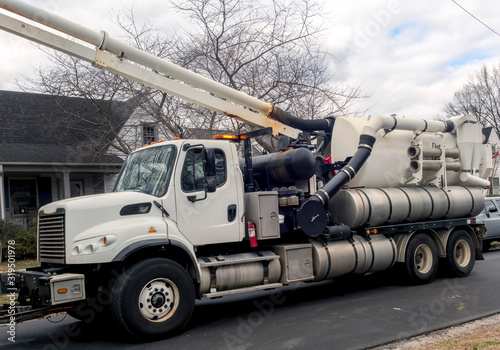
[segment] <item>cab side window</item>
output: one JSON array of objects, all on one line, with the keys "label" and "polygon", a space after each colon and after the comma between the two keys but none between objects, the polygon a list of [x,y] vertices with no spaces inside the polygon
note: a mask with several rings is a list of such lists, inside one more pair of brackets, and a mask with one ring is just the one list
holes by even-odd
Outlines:
[{"label": "cab side window", "polygon": [[485,209],[486,213],[493,212],[497,212],[497,209],[493,202],[489,201],[486,201],[485,204]]},{"label": "cab side window", "polygon": [[[184,192],[192,192],[204,190],[205,171],[203,161],[203,157],[202,155],[203,149],[199,148],[188,149],[186,156],[181,175],[181,187]],[[227,176],[226,167],[226,160],[223,150],[215,149],[216,179],[216,186],[221,187],[226,181]]]},{"label": "cab side window", "polygon": [[494,200],[496,201],[491,202],[492,206],[493,206],[496,208],[492,211],[494,212],[498,212],[498,209],[500,205],[500,202],[498,200]]}]

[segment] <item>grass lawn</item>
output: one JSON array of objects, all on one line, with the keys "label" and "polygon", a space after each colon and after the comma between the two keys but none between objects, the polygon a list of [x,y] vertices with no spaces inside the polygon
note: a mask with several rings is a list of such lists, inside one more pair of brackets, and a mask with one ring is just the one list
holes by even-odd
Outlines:
[{"label": "grass lawn", "polygon": [[[15,262],[15,270],[24,270],[29,267],[35,267],[40,266],[39,262],[35,260],[20,260]],[[8,262],[3,260],[0,264],[0,272],[4,272],[8,271]]]}]

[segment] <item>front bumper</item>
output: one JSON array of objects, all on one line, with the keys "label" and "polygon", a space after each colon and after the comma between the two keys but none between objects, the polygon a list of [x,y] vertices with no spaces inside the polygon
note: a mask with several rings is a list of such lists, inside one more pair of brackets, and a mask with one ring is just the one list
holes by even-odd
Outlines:
[{"label": "front bumper", "polygon": [[[62,274],[49,274],[37,271],[15,271],[15,281],[10,274],[5,273],[1,275],[1,288],[2,294],[9,294],[10,303],[3,305],[3,309],[0,312],[0,324],[9,323],[10,317],[14,316],[18,322],[39,317],[40,313],[46,314],[61,311],[65,306],[72,307],[73,303],[85,299],[85,278],[83,274],[66,273]],[[18,292],[17,303],[14,296]]]}]

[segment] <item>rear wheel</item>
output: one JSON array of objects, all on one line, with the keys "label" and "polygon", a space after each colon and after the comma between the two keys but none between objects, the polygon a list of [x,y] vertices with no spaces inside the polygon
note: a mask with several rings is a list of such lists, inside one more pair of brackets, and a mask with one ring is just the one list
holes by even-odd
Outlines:
[{"label": "rear wheel", "polygon": [[438,257],[436,245],[432,239],[427,234],[420,233],[413,237],[408,244],[406,251],[405,264],[406,270],[410,279],[413,283],[420,284],[429,283],[436,276],[438,265]]},{"label": "rear wheel", "polygon": [[171,336],[179,332],[187,323],[193,311],[195,295],[193,282],[185,270],[178,264],[170,260],[159,258],[153,258],[145,260],[134,265],[122,274],[117,280],[113,288],[111,296],[111,309],[113,316],[120,327],[139,340],[152,340]]},{"label": "rear wheel", "polygon": [[475,264],[475,252],[470,235],[466,232],[462,230],[457,230],[451,234],[448,240],[446,251],[447,255],[446,258],[448,269],[454,277],[464,277],[470,274]]}]

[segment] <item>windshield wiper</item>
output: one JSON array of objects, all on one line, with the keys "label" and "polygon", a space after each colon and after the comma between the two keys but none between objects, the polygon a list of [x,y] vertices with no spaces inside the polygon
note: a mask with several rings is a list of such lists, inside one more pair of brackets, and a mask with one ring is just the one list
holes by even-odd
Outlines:
[{"label": "windshield wiper", "polygon": [[160,203],[155,200],[153,202],[160,210],[160,211],[168,217],[169,217],[169,214]]}]

